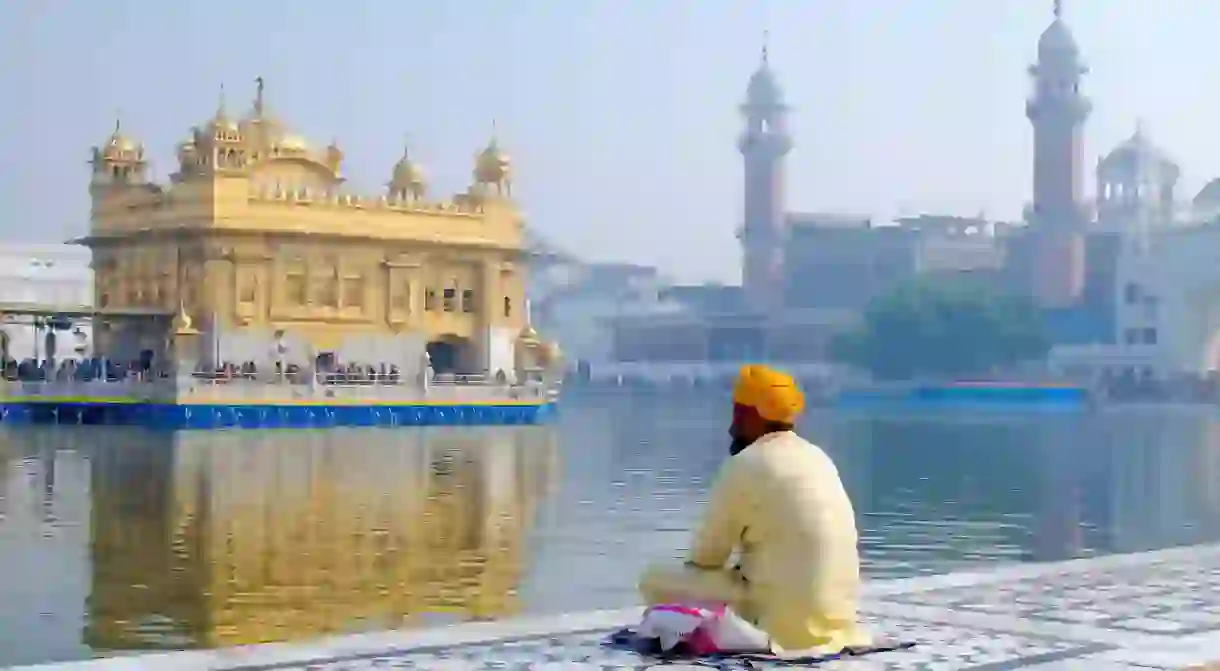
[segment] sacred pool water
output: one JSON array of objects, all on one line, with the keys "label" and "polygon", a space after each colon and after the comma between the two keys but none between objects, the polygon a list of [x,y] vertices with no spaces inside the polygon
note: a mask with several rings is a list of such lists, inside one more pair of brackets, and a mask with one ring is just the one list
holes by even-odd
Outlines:
[{"label": "sacred pool water", "polygon": [[[254,430],[165,432],[123,427],[0,427],[0,665],[83,658],[112,651],[218,646],[516,614],[618,607],[633,603],[635,575],[649,558],[680,555],[709,481],[727,448],[727,400],[571,393],[553,426],[413,429]],[[835,457],[857,508],[865,571],[874,578],[940,572],[1003,561],[1044,561],[1220,539],[1220,416],[1203,408],[1121,408],[1087,412],[992,412],[929,415],[898,412],[811,412],[801,430]]]}]

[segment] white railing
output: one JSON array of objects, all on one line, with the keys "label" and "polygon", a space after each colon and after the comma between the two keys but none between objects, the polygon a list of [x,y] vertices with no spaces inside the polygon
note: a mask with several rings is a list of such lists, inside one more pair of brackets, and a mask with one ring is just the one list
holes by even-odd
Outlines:
[{"label": "white railing", "polygon": [[174,392],[172,380],[162,380],[147,382],[134,379],[111,381],[78,381],[74,380],[62,381],[16,381],[6,380],[0,381],[0,397],[12,400],[44,398],[71,399],[112,399],[133,400],[172,399]]}]

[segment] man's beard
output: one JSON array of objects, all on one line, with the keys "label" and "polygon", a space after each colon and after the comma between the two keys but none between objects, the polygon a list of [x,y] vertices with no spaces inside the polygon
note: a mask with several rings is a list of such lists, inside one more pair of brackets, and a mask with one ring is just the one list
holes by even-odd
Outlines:
[{"label": "man's beard", "polygon": [[751,445],[754,441],[745,439],[744,437],[732,437],[729,451],[731,456],[735,456]]}]

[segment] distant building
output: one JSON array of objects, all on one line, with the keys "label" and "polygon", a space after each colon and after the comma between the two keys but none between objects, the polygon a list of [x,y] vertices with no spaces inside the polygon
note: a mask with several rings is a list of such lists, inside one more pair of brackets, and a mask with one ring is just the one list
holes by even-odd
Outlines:
[{"label": "distant building", "polygon": [[828,346],[834,335],[851,326],[869,301],[924,272],[984,273],[991,282],[1004,262],[1002,236],[1007,227],[979,219],[928,215],[879,224],[866,215],[786,212],[784,196],[784,159],[793,145],[787,130],[787,107],[765,50],[759,66],[748,82],[742,113],[746,124],[738,143],[743,158],[744,180],[743,224],[738,236],[742,246],[742,286],[674,286],[659,292],[655,303],[647,310],[619,313],[611,320],[613,337],[612,364],[601,367],[601,374],[652,377],[717,377],[729,374],[744,361],[770,360],[810,377],[824,376],[835,368],[829,362]]},{"label": "distant building", "polygon": [[[93,274],[88,250],[76,246],[61,244],[0,245],[0,305],[19,306],[57,306],[75,308],[93,306]],[[48,356],[73,357],[88,353],[92,340],[92,323],[87,320],[58,320],[55,324],[35,326],[29,318],[14,315],[6,318],[0,329],[0,349],[6,359],[44,358]]]},{"label": "distant building", "polygon": [[527,287],[532,323],[562,344],[568,367],[605,364],[613,359],[613,337],[607,322],[625,314],[639,314],[651,311],[661,302],[660,293],[668,284],[654,268],[629,264],[582,262],[566,256],[555,255],[546,260],[535,258],[531,265],[530,281]]},{"label": "distant building", "polygon": [[[1134,134],[1097,162],[1096,218],[1088,227],[1085,294],[1073,310],[1060,311],[1054,331],[1058,345],[1052,353],[1053,367],[1079,376],[1130,375],[1141,377],[1171,377],[1182,374],[1195,375],[1216,370],[1220,363],[1220,344],[1214,334],[1220,330],[1220,318],[1212,317],[1215,291],[1220,284],[1220,271],[1209,250],[1220,244],[1220,179],[1207,184],[1188,204],[1178,202],[1176,188],[1181,169],[1164,151],[1154,145],[1142,124]],[[1063,329],[1069,321],[1089,328]]]},{"label": "distant building", "polygon": [[743,165],[742,286],[675,287],[662,293],[664,310],[614,319],[614,374],[707,376],[723,374],[744,361],[771,360],[797,370],[829,371],[827,345],[835,333],[854,324],[869,301],[919,276],[943,276],[1030,297],[1039,308],[1053,344],[1051,368],[1080,375],[1136,374],[1145,377],[1220,372],[1220,269],[1212,250],[1220,247],[1220,180],[1213,180],[1188,203],[1178,201],[1179,167],[1150,141],[1143,127],[1096,163],[1097,195],[1087,202],[1083,188],[1083,133],[1093,106],[1083,92],[1084,60],[1057,2],[1054,17],[1038,41],[1036,62],[1029,68],[1034,88],[1024,110],[1033,130],[1032,201],[1020,223],[930,214],[879,222],[866,215],[786,212],[784,160],[792,147],[784,99],[766,52],[750,79],[742,112],[746,126],[738,142]]}]

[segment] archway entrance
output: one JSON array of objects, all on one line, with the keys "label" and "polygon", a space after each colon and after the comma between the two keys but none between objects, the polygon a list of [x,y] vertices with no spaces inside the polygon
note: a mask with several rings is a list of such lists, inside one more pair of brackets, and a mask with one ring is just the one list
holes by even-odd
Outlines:
[{"label": "archway entrance", "polygon": [[473,347],[468,339],[452,335],[446,335],[428,343],[426,348],[433,371],[436,375],[451,374],[471,374],[476,372],[473,362]]}]

